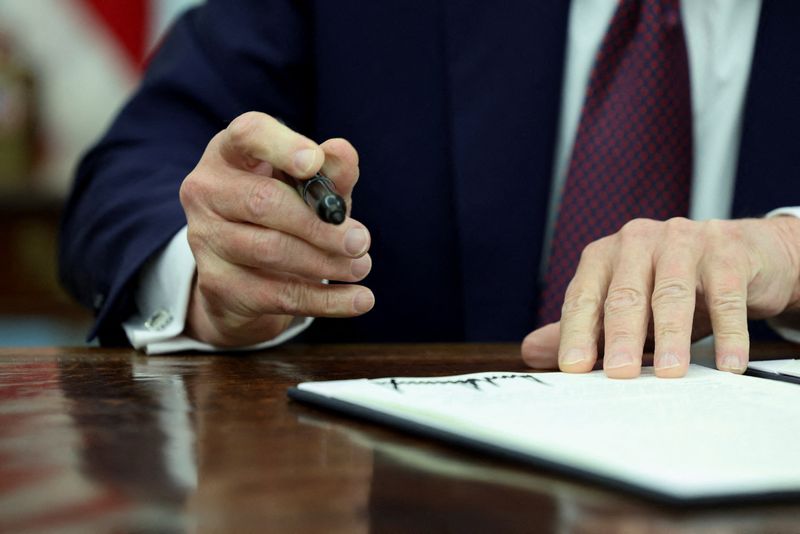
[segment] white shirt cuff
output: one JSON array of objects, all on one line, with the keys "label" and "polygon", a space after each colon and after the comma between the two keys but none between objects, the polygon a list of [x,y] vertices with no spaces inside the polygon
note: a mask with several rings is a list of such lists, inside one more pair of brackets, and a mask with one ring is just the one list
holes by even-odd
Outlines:
[{"label": "white shirt cuff", "polygon": [[[800,343],[800,319],[795,313],[790,316],[779,316],[771,318],[766,321],[770,328],[783,338],[791,342]],[[788,216],[792,216],[800,218],[800,207],[784,207],[770,211],[765,217]]]},{"label": "white shirt cuff", "polygon": [[775,209],[769,212],[766,216],[768,218],[779,216],[792,216],[800,218],[800,206],[796,207],[784,207]]},{"label": "white shirt cuff", "polygon": [[196,265],[187,240],[187,226],[183,227],[172,239],[166,247],[143,267],[139,279],[135,299],[139,312],[122,324],[131,344],[138,349],[143,349],[148,355],[193,350],[211,352],[220,351],[224,352],[263,349],[279,345],[293,338],[310,326],[313,321],[313,317],[296,317],[284,332],[271,340],[250,346],[233,348],[215,346],[195,340],[183,334]]}]

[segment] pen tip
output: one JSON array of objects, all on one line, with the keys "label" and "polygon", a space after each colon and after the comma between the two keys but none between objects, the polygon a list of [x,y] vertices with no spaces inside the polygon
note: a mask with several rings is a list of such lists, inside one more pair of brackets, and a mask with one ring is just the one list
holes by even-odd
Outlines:
[{"label": "pen tip", "polygon": [[343,212],[339,211],[335,211],[331,213],[330,213],[328,219],[329,217],[329,222],[336,225],[340,224],[344,221],[345,217]]},{"label": "pen tip", "polygon": [[321,219],[326,222],[337,225],[343,223],[346,217],[346,209],[344,201],[340,196],[333,194],[325,197],[317,206],[317,211]]}]

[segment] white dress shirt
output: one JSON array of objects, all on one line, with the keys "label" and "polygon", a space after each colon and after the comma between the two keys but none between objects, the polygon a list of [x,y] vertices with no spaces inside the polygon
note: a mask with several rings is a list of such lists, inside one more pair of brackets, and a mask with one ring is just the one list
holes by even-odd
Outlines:
[{"label": "white dress shirt", "polygon": [[[730,217],[745,94],[750,72],[761,4],[760,0],[684,0],[681,5],[689,59],[693,121],[694,161],[690,216],[698,220]],[[185,337],[183,332],[195,265],[183,228],[171,241],[165,249],[143,268],[136,296],[139,313],[123,324],[132,345],[153,354],[193,349],[211,351],[219,348]],[[617,5],[616,0],[573,0],[569,16],[562,104],[556,148],[552,194],[545,250],[549,251],[554,223],[591,69],[597,52]],[[297,318],[289,329],[275,339],[243,349],[267,348],[290,340],[310,325],[313,318]],[[800,332],[774,321],[773,327],[786,337],[800,339]],[[799,207],[776,210],[769,215],[800,215]]]}]

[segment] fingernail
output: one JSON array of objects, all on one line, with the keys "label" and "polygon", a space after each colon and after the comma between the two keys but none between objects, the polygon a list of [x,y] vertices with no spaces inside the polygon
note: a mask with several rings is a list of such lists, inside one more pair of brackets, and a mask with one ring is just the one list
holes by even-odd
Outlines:
[{"label": "fingernail", "polygon": [[374,296],[371,291],[365,290],[357,293],[354,299],[353,304],[355,310],[360,313],[363,313],[367,312],[373,308],[375,301]]},{"label": "fingernail", "polygon": [[587,359],[587,355],[585,350],[577,348],[572,348],[565,353],[561,359],[561,363],[567,365],[571,365],[579,363]]},{"label": "fingernail", "polygon": [[634,362],[633,356],[628,352],[613,352],[610,356],[605,359],[604,369],[613,369],[628,366],[633,364]]},{"label": "fingernail", "polygon": [[353,256],[358,256],[362,254],[366,251],[368,245],[369,239],[367,232],[361,228],[351,228],[346,234],[344,244],[346,251]]},{"label": "fingernail", "polygon": [[655,363],[655,369],[668,369],[680,366],[680,361],[677,355],[673,353],[668,352],[660,355],[657,359]]},{"label": "fingernail", "polygon": [[746,367],[743,363],[741,358],[735,355],[727,355],[722,358],[721,364],[721,369],[730,371],[739,372],[743,371]]},{"label": "fingernail", "polygon": [[316,156],[316,150],[312,149],[304,149],[294,153],[293,163],[296,169],[304,173],[308,172],[315,162]]},{"label": "fingernail", "polygon": [[353,276],[359,279],[364,277],[368,274],[371,269],[372,262],[368,254],[357,259],[352,261],[351,266],[351,272]]}]

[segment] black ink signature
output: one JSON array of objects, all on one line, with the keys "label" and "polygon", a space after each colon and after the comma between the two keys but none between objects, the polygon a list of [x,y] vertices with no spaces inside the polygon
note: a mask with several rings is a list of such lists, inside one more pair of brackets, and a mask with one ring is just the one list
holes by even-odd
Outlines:
[{"label": "black ink signature", "polygon": [[531,375],[509,374],[504,375],[494,375],[478,378],[450,379],[400,379],[378,380],[372,381],[377,385],[390,387],[399,393],[402,393],[402,386],[425,386],[429,385],[433,386],[444,385],[465,385],[473,388],[478,391],[482,391],[481,384],[485,385],[488,384],[499,388],[497,381],[512,380],[518,379],[527,381],[532,384],[551,386],[551,385],[536,377]]}]

